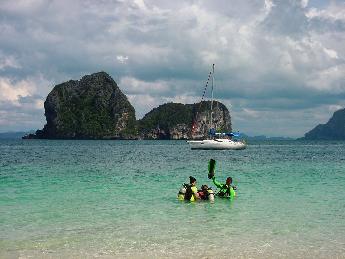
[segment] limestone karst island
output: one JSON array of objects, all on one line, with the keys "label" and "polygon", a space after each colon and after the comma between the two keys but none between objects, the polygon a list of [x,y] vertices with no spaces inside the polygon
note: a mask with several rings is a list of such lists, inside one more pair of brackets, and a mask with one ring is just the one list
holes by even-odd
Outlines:
[{"label": "limestone karst island", "polygon": [[[56,85],[48,95],[44,103],[46,123],[42,130],[37,130],[35,134],[30,134],[22,138],[29,139],[35,138],[42,139],[186,139],[201,138],[208,135],[207,120],[210,106],[209,101],[205,101],[192,104],[170,103],[163,104],[147,113],[142,119],[137,121],[134,108],[126,96],[119,88],[115,81],[106,72],[100,72],[85,76],[78,81],[72,80]],[[212,120],[216,128],[223,131],[230,131],[232,130],[230,113],[224,104],[214,101],[212,112],[213,116]],[[192,121],[196,122],[197,130],[192,132]]]}]

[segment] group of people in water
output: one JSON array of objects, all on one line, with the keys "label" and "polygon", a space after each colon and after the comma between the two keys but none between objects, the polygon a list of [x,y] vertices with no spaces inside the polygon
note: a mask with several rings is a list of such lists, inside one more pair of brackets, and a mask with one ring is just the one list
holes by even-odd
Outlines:
[{"label": "group of people in water", "polygon": [[209,165],[209,173],[208,178],[212,180],[216,187],[220,190],[215,194],[211,187],[205,184],[201,186],[201,190],[197,188],[197,179],[190,175],[190,184],[183,184],[179,191],[178,196],[178,200],[194,201],[201,200],[207,200],[214,201],[215,195],[219,197],[226,198],[232,198],[236,196],[236,186],[232,186],[232,177],[228,177],[225,183],[223,184],[217,181],[214,174],[215,168],[215,160],[211,159]]}]

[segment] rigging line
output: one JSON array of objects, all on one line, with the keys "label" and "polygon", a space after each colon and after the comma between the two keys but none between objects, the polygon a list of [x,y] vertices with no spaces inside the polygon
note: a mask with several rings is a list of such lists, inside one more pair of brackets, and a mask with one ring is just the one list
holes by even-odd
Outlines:
[{"label": "rigging line", "polygon": [[[201,108],[202,103],[204,99],[208,85],[212,74],[212,71],[210,71],[208,75],[208,78],[207,78],[205,86],[203,92],[201,100],[199,106],[200,107],[196,110],[195,115],[192,122],[192,125],[194,125],[195,120],[199,112],[198,112]],[[194,130],[194,126],[192,126],[192,133]]]}]

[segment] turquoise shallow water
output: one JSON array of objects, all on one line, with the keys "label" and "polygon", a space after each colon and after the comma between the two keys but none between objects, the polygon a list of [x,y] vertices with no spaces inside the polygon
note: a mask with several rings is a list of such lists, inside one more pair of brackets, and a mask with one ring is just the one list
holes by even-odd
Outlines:
[{"label": "turquoise shallow water", "polygon": [[[345,142],[253,142],[244,151],[191,151],[185,141],[44,141],[0,140],[0,258],[46,257],[51,258],[88,257],[147,258],[157,257],[188,258],[196,256],[203,258],[345,258]],[[229,175],[233,177],[238,189],[238,197],[233,201],[217,199],[213,205],[207,202],[189,203],[177,201],[176,194],[181,184],[188,181],[188,175],[196,176],[199,186],[204,183],[212,185],[207,178],[207,162],[211,157],[219,161],[216,174],[219,180],[224,180]]]}]

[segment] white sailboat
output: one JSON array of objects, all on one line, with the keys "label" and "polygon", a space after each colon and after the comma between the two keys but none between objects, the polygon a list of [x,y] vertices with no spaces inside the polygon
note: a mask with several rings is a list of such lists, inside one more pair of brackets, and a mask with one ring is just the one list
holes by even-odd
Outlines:
[{"label": "white sailboat", "polygon": [[235,133],[216,133],[212,126],[212,119],[213,99],[214,77],[214,63],[212,69],[212,87],[211,91],[210,124],[209,129],[210,127],[210,133],[208,139],[198,140],[191,140],[187,141],[191,148],[192,149],[216,150],[241,150],[246,148],[246,143],[242,140],[235,140],[231,138],[239,135]]}]

